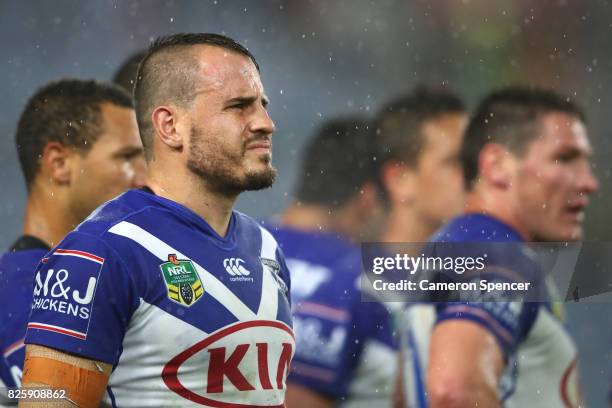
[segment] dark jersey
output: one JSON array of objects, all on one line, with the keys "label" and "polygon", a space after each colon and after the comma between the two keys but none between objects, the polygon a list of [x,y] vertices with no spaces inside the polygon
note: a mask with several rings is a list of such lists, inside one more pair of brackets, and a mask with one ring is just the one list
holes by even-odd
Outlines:
[{"label": "dark jersey", "polygon": [[50,249],[43,241],[31,236],[21,236],[8,251],[0,256],[0,349],[2,353],[2,358],[0,366],[0,380],[8,387],[20,386],[22,369],[25,355],[24,337],[32,300],[32,291],[34,284],[34,276],[37,265]]},{"label": "dark jersey", "polygon": [[359,249],[340,237],[331,234],[306,232],[284,227],[270,226],[271,231],[286,255],[289,269],[291,274],[293,311],[297,346],[289,380],[335,400],[342,406],[389,407],[393,387],[397,357],[391,317],[386,308],[379,302],[363,302],[360,286],[361,259]]}]

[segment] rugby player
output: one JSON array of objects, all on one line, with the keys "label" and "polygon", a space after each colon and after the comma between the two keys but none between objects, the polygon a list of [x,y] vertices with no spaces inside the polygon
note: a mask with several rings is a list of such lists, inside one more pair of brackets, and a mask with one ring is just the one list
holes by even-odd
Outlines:
[{"label": "rugby player", "polygon": [[330,120],[322,125],[307,147],[303,159],[294,201],[281,216],[280,225],[270,228],[285,253],[293,282],[292,292],[293,312],[297,346],[288,385],[287,405],[291,407],[389,407],[397,364],[396,347],[390,315],[382,304],[374,302],[363,302],[359,284],[361,265],[360,253],[354,243],[373,235],[375,226],[379,224],[380,208],[370,150],[371,136],[368,122],[358,115]]},{"label": "rugby player", "polygon": [[[427,240],[440,226],[463,210],[464,200],[464,186],[459,157],[464,128],[467,122],[466,108],[461,98],[450,90],[419,85],[412,93],[398,97],[385,105],[377,115],[375,145],[379,167],[377,179],[386,204],[387,216],[378,241],[393,243],[419,243]],[[398,380],[394,397],[396,406],[404,406],[403,366],[400,366]]]},{"label": "rugby player", "polygon": [[289,277],[282,254],[271,235],[252,219],[232,209],[240,192],[270,187],[277,173],[271,164],[271,136],[275,129],[266,109],[268,103],[254,56],[245,48],[222,34],[174,34],[155,41],[142,61],[135,86],[136,115],[147,162],[147,189],[131,190],[99,208],[51,252],[37,270],[32,314],[28,325],[24,385],[40,385],[56,389],[67,389],[68,398],[79,407],[97,407],[101,400],[114,407],[155,406],[283,406],[285,390],[285,380],[294,349],[289,300]]},{"label": "rugby player", "polygon": [[448,90],[420,85],[412,93],[394,99],[383,107],[376,118],[376,130],[375,145],[379,165],[378,178],[386,199],[388,214],[379,238],[380,242],[424,242],[443,224],[463,210],[464,200],[464,186],[459,159],[459,154],[467,118],[466,108],[460,97]]},{"label": "rugby player", "polygon": [[133,54],[125,60],[113,75],[112,82],[126,90],[131,95],[132,95],[139,65],[145,55],[145,51],[140,51]]},{"label": "rugby player", "polygon": [[[584,113],[569,99],[550,91],[529,88],[509,87],[493,93],[481,102],[467,128],[461,156],[468,190],[466,212],[451,221],[434,235],[431,242],[493,242],[507,245],[489,245],[487,264],[502,268],[491,268],[488,275],[501,281],[511,272],[535,282],[545,279],[535,254],[526,243],[532,241],[571,241],[581,239],[584,213],[589,197],[599,188],[588,161],[592,150],[586,131]],[[539,302],[524,302],[510,294],[500,293],[495,302],[442,302],[434,306],[411,306],[407,310],[411,327],[412,358],[406,362],[406,371],[411,371],[407,395],[414,398],[413,406],[448,407],[577,407],[582,405],[578,384],[576,350],[571,338],[553,311],[549,297]]]},{"label": "rugby player", "polygon": [[143,186],[145,162],[131,99],[124,91],[110,84],[86,80],[66,79],[50,83],[37,91],[25,106],[17,126],[16,141],[19,160],[25,179],[28,194],[23,225],[23,233],[0,259],[0,349],[9,366],[5,371],[0,370],[0,377],[5,384],[13,387],[20,384],[25,349],[23,341],[32,298],[32,291],[35,269],[42,257],[92,211],[101,204],[130,188]]}]

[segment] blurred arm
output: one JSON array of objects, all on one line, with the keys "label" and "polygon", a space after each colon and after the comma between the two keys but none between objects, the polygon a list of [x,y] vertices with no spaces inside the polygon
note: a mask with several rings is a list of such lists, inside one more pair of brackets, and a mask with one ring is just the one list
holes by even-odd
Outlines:
[{"label": "blurred arm", "polygon": [[[70,400],[44,405],[60,408],[76,407],[85,408],[94,408],[98,407],[105,391],[112,368],[110,364],[100,362],[79,357],[51,348],[35,345],[27,345],[23,374],[22,387],[33,387],[57,389],[65,389]],[[19,408],[40,407],[40,402],[28,402],[24,400],[19,403]]]},{"label": "blurred arm", "polygon": [[330,408],[335,405],[333,400],[326,397],[321,394],[314,392],[307,388],[296,384],[288,384],[286,395],[286,408]]},{"label": "blurred arm", "polygon": [[502,352],[493,335],[483,327],[473,322],[465,320],[448,320],[440,323],[433,330],[430,347],[430,354],[427,375],[427,387],[431,408],[443,408],[485,407],[490,408],[501,407],[498,392],[498,381],[504,366],[504,360]]}]

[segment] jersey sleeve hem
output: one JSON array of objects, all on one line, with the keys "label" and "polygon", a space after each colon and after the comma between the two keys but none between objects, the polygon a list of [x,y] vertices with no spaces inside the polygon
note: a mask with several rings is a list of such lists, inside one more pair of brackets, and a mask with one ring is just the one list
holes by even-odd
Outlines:
[{"label": "jersey sleeve hem", "polygon": [[334,370],[318,367],[310,364],[293,360],[291,368],[291,372],[286,382],[299,385],[316,393],[335,400],[340,398],[345,395],[344,387],[338,383],[338,375]]},{"label": "jersey sleeve hem", "polygon": [[439,324],[444,321],[457,320],[467,320],[476,323],[492,334],[497,342],[506,359],[511,354],[514,341],[514,337],[510,331],[505,328],[490,315],[489,313],[482,309],[465,305],[451,306],[439,313],[435,325]]}]

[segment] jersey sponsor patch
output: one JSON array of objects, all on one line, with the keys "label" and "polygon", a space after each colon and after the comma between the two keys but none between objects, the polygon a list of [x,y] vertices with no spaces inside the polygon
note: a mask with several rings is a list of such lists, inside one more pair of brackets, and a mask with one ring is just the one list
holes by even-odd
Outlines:
[{"label": "jersey sponsor patch", "polygon": [[167,295],[169,299],[181,305],[189,307],[202,297],[204,290],[201,280],[191,260],[187,259],[179,260],[176,254],[169,254],[167,262],[160,264],[160,268],[167,288]]},{"label": "jersey sponsor patch", "polygon": [[179,353],[165,364],[162,373],[162,378],[166,386],[175,393],[186,399],[205,406],[220,407],[246,406],[244,402],[249,400],[248,407],[282,407],[286,385],[286,379],[295,347],[294,335],[290,327],[279,321],[256,320],[235,323],[212,334]]},{"label": "jersey sponsor patch", "polygon": [[62,325],[53,325],[32,321],[28,325],[28,329],[47,330],[84,340],[86,339],[91,316],[91,307],[95,296],[97,285],[105,258],[84,251],[61,249],[57,248],[49,258],[45,258],[35,276],[35,284],[32,305],[32,309],[59,315]]}]

